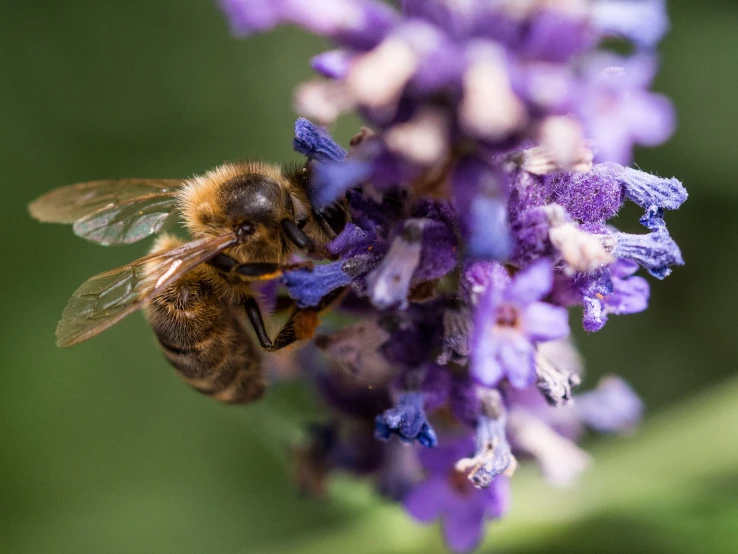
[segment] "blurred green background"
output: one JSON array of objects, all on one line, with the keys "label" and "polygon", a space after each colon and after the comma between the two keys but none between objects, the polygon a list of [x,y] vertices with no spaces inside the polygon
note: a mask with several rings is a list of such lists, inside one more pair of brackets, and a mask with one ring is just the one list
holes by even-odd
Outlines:
[{"label": "blurred green background", "polygon": [[[320,41],[290,29],[244,41],[232,39],[222,16],[211,1],[152,0],[119,2],[36,0],[25,2],[4,0],[0,17],[2,42],[0,100],[2,299],[0,347],[0,553],[75,553],[442,552],[438,529],[415,526],[396,507],[380,501],[366,488],[338,478],[326,500],[298,497],[290,479],[286,452],[308,414],[316,412],[308,393],[298,384],[275,386],[264,403],[234,410],[204,400],[177,379],[160,354],[141,316],[136,315],[90,342],[65,351],[54,347],[54,328],[70,293],[87,277],[142,255],[149,244],[107,250],[76,238],[69,228],[38,224],[27,216],[26,203],[55,186],[99,178],[187,176],[229,159],[253,156],[279,162],[292,157],[291,87],[310,75],[306,60],[324,46]],[[607,371],[625,375],[648,402],[649,414],[639,434],[631,438],[594,440],[588,445],[598,463],[575,489],[563,492],[547,488],[529,468],[515,477],[512,515],[504,522],[490,526],[485,547],[496,552],[738,552],[738,422],[736,257],[738,253],[738,185],[735,180],[738,127],[737,3],[731,1],[670,2],[674,29],[663,44],[663,69],[655,86],[676,102],[680,125],[672,141],[660,149],[638,153],[637,163],[646,170],[683,179],[691,199],[667,220],[688,264],[654,287],[650,308],[645,314],[612,319],[601,333],[578,338],[588,363],[588,384]],[[345,120],[336,132],[345,141],[357,124]]]}]

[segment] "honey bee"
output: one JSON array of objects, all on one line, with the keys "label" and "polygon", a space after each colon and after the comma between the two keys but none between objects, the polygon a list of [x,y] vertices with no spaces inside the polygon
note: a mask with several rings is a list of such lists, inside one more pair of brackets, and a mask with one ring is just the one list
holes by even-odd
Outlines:
[{"label": "honey bee", "polygon": [[310,261],[292,263],[293,256],[298,250],[314,257],[325,255],[324,247],[349,220],[346,205],[340,202],[323,212],[312,208],[308,194],[309,166],[286,169],[260,162],[227,163],[189,180],[132,179],[88,182],[55,189],[29,204],[32,216],[43,222],[72,223],[75,234],[103,245],[130,244],[162,230],[180,217],[193,239],[187,243],[166,233],[158,237],[149,255],[124,266],[95,276],[83,283],[71,296],[56,330],[58,347],[69,347],[96,335],[142,307],[165,356],[181,376],[192,388],[222,402],[236,404],[248,403],[262,397],[267,386],[259,352],[244,323],[248,319],[263,350],[275,351],[313,335],[321,312],[342,293],[341,288],[328,295],[316,308],[294,308],[273,341],[269,338],[252,286],[255,281],[277,278],[285,271],[312,266]]}]

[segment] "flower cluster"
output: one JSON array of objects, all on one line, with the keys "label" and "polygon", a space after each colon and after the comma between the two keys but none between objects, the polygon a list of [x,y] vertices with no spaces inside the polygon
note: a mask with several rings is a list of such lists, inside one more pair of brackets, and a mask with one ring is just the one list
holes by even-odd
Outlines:
[{"label": "flower cluster", "polygon": [[[688,197],[680,182],[628,168],[634,145],[653,146],[667,139],[674,127],[671,103],[648,90],[656,68],[654,48],[669,26],[663,0],[402,0],[397,7],[375,0],[221,0],[235,33],[246,35],[290,22],[333,40],[337,48],[316,56],[311,64],[321,77],[296,88],[296,107],[306,118],[296,123],[294,148],[308,158],[311,199],[318,213],[329,214],[339,204],[347,208],[351,219],[326,247],[331,262],[287,274],[281,282],[300,307],[317,306],[327,294],[346,289],[337,309],[344,313],[343,326],[321,336],[300,353],[301,362],[334,415],[330,421],[312,428],[309,444],[298,450],[298,475],[303,486],[321,491],[326,473],[337,468],[372,477],[381,493],[403,503],[410,515],[424,524],[441,518],[448,546],[466,552],[480,542],[485,520],[502,516],[508,505],[508,482],[521,456],[533,458],[551,483],[567,485],[589,464],[589,456],[574,443],[586,428],[615,433],[631,429],[640,419],[642,403],[624,381],[610,376],[589,392],[575,393],[581,379],[581,362],[569,336],[569,307],[580,306],[583,329],[599,332],[610,316],[640,312],[648,306],[649,281],[635,274],[639,268],[660,280],[684,260],[664,221],[665,211],[677,209]],[[345,111],[357,111],[367,123],[344,150],[323,129]],[[610,223],[627,200],[642,208],[645,233],[623,233]],[[630,54],[621,58],[605,47],[625,43]]]}]

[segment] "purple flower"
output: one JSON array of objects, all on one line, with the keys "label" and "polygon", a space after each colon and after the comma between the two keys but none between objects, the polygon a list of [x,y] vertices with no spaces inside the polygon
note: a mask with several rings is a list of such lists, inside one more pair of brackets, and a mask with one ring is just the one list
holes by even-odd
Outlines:
[{"label": "purple flower", "polygon": [[599,331],[606,323],[609,315],[619,315],[637,313],[647,309],[650,292],[650,288],[646,279],[632,274],[638,270],[638,264],[628,260],[618,260],[599,276],[601,284],[597,286],[591,281],[582,287],[583,295],[583,323],[584,329],[590,332]]},{"label": "purple flower", "polygon": [[586,68],[586,83],[582,98],[578,105],[578,111],[587,133],[596,143],[597,159],[625,164],[631,162],[633,145],[656,146],[664,142],[672,134],[675,125],[673,107],[665,97],[646,91],[654,76],[656,66],[654,58],[643,55],[626,59],[611,55],[600,54],[592,59]]},{"label": "purple flower", "polygon": [[475,379],[483,385],[493,387],[506,377],[513,386],[523,388],[535,383],[535,343],[556,339],[568,335],[569,329],[566,309],[539,301],[551,291],[553,283],[553,269],[550,260],[541,259],[519,273],[511,280],[503,266],[495,265],[492,270],[495,276],[479,300],[475,315],[472,353],[471,372]]},{"label": "purple flower", "polygon": [[421,523],[431,523],[438,519],[442,520],[444,536],[449,547],[456,552],[466,552],[472,550],[482,538],[485,519],[498,519],[507,511],[509,503],[509,489],[507,477],[499,476],[485,489],[478,489],[472,486],[464,472],[456,470],[455,465],[457,460],[470,454],[474,448],[472,439],[459,439],[447,443],[436,449],[420,451],[420,459],[428,474],[425,480],[418,484],[405,498],[403,503],[409,514]]}]

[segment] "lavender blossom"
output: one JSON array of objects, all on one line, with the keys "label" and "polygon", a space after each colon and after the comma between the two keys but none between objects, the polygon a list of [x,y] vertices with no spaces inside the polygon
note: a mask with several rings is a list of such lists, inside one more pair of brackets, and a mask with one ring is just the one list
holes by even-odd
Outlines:
[{"label": "lavender blossom", "polygon": [[[596,0],[576,2],[405,0],[391,5],[377,0],[220,0],[234,32],[243,36],[290,23],[331,40],[333,48],[311,59],[318,77],[295,88],[295,108],[304,115],[295,125],[294,149],[306,157],[307,192],[317,220],[330,220],[333,214],[349,214],[343,229],[324,236],[312,269],[294,270],[280,277],[277,294],[287,294],[300,310],[331,305],[351,317],[334,319],[299,359],[329,414],[295,453],[300,484],[319,493],[333,469],[373,480],[379,493],[402,503],[411,516],[424,524],[440,519],[450,549],[467,552],[480,542],[486,519],[501,517],[508,507],[508,482],[521,458],[535,459],[547,481],[560,487],[572,483],[592,460],[575,442],[586,428],[605,433],[631,430],[641,418],[644,406],[626,383],[612,377],[590,392],[578,392],[582,363],[569,337],[568,307],[581,306],[583,329],[600,332],[610,316],[637,313],[647,308],[651,287],[638,268],[661,280],[684,260],[665,223],[665,212],[678,209],[688,197],[680,181],[628,167],[634,145],[655,146],[667,139],[675,127],[671,102],[649,90],[656,70],[655,47],[668,28],[664,0]],[[325,127],[347,112],[356,112],[366,124],[347,145],[338,145]],[[626,201],[642,207],[644,234],[630,234],[611,226]],[[632,55],[620,58],[601,45],[611,37],[630,42]]]},{"label": "lavender blossom", "polygon": [[505,377],[516,387],[523,388],[535,383],[535,343],[557,339],[568,335],[569,329],[566,309],[539,301],[551,290],[553,283],[553,267],[549,260],[542,259],[522,271],[511,279],[504,268],[496,264],[491,270],[499,275],[492,281],[479,301],[472,344],[471,373],[477,381],[486,386],[494,387]]},{"label": "lavender blossom", "polygon": [[464,472],[456,469],[456,461],[463,458],[473,450],[473,441],[466,439],[452,441],[434,450],[425,450],[420,453],[420,459],[428,474],[425,480],[418,484],[405,498],[403,502],[408,513],[418,521],[427,524],[440,518],[443,523],[443,532],[449,547],[457,552],[465,552],[474,548],[482,538],[485,519],[495,519],[501,517],[507,511],[509,502],[508,478],[502,477],[494,480],[491,487],[480,490],[470,484]]}]

